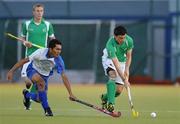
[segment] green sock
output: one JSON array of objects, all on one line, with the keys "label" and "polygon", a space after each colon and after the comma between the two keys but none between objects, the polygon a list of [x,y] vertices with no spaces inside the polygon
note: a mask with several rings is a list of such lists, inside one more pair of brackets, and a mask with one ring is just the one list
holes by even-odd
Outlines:
[{"label": "green sock", "polygon": [[31,89],[30,87],[30,92],[34,93],[38,92],[37,91],[36,87],[33,83]]},{"label": "green sock", "polygon": [[109,100],[108,99],[107,93],[105,94],[103,94],[102,99],[105,101]]},{"label": "green sock", "polygon": [[114,104],[115,104],[115,98],[116,86],[115,82],[113,80],[109,80],[106,86],[107,86],[107,90],[108,102]]}]

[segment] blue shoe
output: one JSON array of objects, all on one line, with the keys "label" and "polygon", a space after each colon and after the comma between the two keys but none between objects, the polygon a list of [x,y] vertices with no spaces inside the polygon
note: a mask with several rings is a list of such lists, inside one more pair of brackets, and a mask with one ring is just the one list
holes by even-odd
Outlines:
[{"label": "blue shoe", "polygon": [[31,103],[30,98],[26,98],[26,95],[29,91],[25,89],[24,88],[23,92],[22,92],[24,97],[23,102],[24,105],[26,110],[30,110],[30,105]]}]

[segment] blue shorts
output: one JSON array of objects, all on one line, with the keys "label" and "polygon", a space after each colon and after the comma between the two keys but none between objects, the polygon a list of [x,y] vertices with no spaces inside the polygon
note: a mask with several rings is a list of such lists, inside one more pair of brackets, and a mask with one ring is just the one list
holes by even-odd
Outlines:
[{"label": "blue shorts", "polygon": [[[42,78],[44,79],[45,85],[45,90],[48,90],[48,80],[49,76],[44,76],[42,75],[38,72],[32,67],[32,63],[30,63],[27,68],[26,73],[27,73],[27,77],[32,81],[32,78],[34,74],[39,74],[41,77]],[[33,82],[33,84],[36,88],[37,90],[37,86],[36,82]]]}]

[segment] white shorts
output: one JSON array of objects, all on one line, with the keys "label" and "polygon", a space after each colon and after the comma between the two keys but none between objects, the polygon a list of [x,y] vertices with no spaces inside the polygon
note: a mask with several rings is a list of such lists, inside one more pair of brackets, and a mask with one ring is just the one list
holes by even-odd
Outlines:
[{"label": "white shorts", "polygon": [[[116,83],[124,85],[124,83],[120,76],[119,75],[111,59],[106,58],[102,58],[102,64],[104,69],[105,75],[109,75],[107,73],[107,69],[108,67],[113,69],[114,70],[115,70],[117,76],[115,80]],[[125,62],[121,62],[120,65],[120,69],[124,74],[125,68]]]},{"label": "white shorts", "polygon": [[23,77],[27,77],[27,75],[26,71],[28,66],[31,62],[28,62],[24,64],[21,71],[21,75],[22,79]]}]

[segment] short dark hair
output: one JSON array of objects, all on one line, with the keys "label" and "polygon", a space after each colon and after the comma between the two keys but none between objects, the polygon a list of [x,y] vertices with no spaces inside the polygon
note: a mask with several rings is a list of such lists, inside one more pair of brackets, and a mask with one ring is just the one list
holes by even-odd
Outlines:
[{"label": "short dark hair", "polygon": [[49,41],[49,43],[48,48],[52,48],[56,47],[57,43],[58,45],[62,45],[62,44],[58,39],[53,39]]},{"label": "short dark hair", "polygon": [[120,35],[124,35],[127,34],[127,31],[125,27],[121,26],[117,26],[114,30],[114,35],[116,36]]},{"label": "short dark hair", "polygon": [[33,11],[35,11],[35,8],[40,7],[44,8],[44,5],[40,3],[37,3],[33,5]]}]

